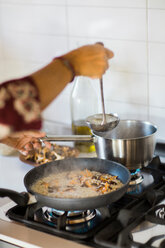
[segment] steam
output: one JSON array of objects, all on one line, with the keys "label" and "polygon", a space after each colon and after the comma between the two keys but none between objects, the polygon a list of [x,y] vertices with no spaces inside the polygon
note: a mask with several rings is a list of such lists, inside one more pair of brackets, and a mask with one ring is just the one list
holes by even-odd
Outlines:
[{"label": "steam", "polygon": [[[40,170],[40,174],[39,172],[38,176],[39,174],[38,179],[49,176],[49,175],[59,173],[66,171],[70,172],[74,170],[82,170],[87,169],[101,172],[106,173],[104,172],[109,173],[109,168],[110,167],[106,166],[107,161],[102,160],[95,158],[67,158],[62,160],[57,160],[40,166],[36,168],[36,172]],[[40,169],[42,168],[42,170],[41,171]],[[104,164],[105,162],[105,166]]]}]

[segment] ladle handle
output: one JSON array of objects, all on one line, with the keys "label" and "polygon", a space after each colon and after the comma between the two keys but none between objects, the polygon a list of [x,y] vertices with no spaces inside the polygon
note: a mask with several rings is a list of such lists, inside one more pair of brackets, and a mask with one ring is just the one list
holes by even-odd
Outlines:
[{"label": "ladle handle", "polygon": [[51,136],[53,137],[49,137],[45,136],[47,137],[40,138],[40,141],[44,141],[42,142],[47,141],[85,141],[83,142],[87,141],[90,142],[88,141],[92,142],[94,141],[94,137],[90,135],[62,135],[64,136],[56,135]]},{"label": "ladle handle", "polygon": [[105,109],[104,100],[103,87],[103,80],[101,77],[100,82],[100,86],[101,96],[102,108],[103,116],[103,120],[102,124],[106,124],[106,120]]},{"label": "ladle handle", "polygon": [[[102,125],[106,124],[106,120],[105,109],[104,99],[103,86],[103,81],[102,76],[100,80],[100,84],[101,98],[102,106],[103,118]],[[104,43],[102,42],[98,42],[95,44],[99,44],[103,46],[104,46]]]}]

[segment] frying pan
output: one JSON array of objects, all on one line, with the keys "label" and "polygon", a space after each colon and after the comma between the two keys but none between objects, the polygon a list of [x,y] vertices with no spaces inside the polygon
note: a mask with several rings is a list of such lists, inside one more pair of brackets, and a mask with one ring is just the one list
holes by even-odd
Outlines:
[{"label": "frying pan", "polygon": [[[56,209],[68,211],[71,210],[80,210],[93,209],[105,206],[117,200],[122,197],[127,190],[130,179],[130,173],[127,168],[118,163],[107,160],[100,159],[96,158],[69,158],[67,159],[54,161],[34,168],[27,173],[24,178],[24,183],[26,188],[28,192],[35,196],[36,200],[42,207],[44,206],[51,207]],[[116,175],[123,182],[123,186],[117,190],[103,195],[93,197],[83,198],[59,198],[42,195],[33,191],[31,188],[31,186],[35,181],[40,179],[53,173],[66,171],[70,171],[76,169],[76,168],[81,169],[86,169],[98,171],[102,173],[107,173],[112,175]],[[0,189],[0,197],[8,196],[13,200],[20,205],[26,205],[29,199],[27,192],[22,194],[4,189]],[[20,197],[21,200],[17,199]]]}]

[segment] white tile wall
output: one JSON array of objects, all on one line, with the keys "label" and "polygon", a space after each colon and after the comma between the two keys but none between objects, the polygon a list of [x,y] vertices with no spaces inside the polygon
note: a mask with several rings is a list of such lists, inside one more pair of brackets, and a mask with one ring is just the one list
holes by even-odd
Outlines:
[{"label": "white tile wall", "polygon": [[119,115],[120,119],[132,119],[143,120],[147,120],[148,110],[147,106],[143,105],[128,103],[112,101],[106,101],[105,103],[106,107],[106,111],[109,113],[117,113]]},{"label": "white tile wall", "polygon": [[4,65],[3,60],[0,60],[0,84],[4,79],[5,81],[4,69]]},{"label": "white tile wall", "polygon": [[[103,78],[104,80],[104,86],[106,109],[107,112],[117,112],[121,118],[125,119],[129,118],[133,119],[150,120],[158,126],[158,137],[165,140],[165,65],[165,34],[164,30],[165,22],[165,0],[64,0],[0,0],[0,81],[18,77],[30,73],[49,62],[52,58],[82,45],[102,41],[105,46],[113,50],[115,54],[114,59],[110,61],[110,68]],[[70,123],[70,106],[69,101],[72,84],[69,84],[59,96],[42,114],[45,118],[63,122]],[[98,85],[94,83],[96,88],[98,89]]]},{"label": "white tile wall", "polygon": [[3,75],[3,79],[0,80],[3,81],[1,80],[5,81],[10,80],[14,78],[17,78],[22,77],[28,75],[33,72],[36,71],[45,65],[46,64],[39,62],[41,63],[36,63],[32,61],[17,60],[5,59],[3,62],[4,66]]},{"label": "white tile wall", "polygon": [[0,60],[4,59],[3,58],[3,38],[0,32]]},{"label": "white tile wall", "polygon": [[20,4],[22,5],[26,4],[37,5],[35,4],[43,5],[41,4],[46,5],[62,5],[66,4],[66,0],[0,0],[1,4],[2,3],[8,4],[6,3],[13,4]]},{"label": "white tile wall", "polygon": [[165,115],[165,108],[162,108],[150,107],[150,118],[149,120],[156,125],[158,129],[157,134],[157,138],[164,142],[165,140],[165,128],[164,124],[165,118],[164,119]]},{"label": "white tile wall", "polygon": [[163,75],[165,76],[165,47],[165,43],[161,43],[155,42],[154,43],[150,43],[148,44],[149,58],[149,72],[150,74]]},{"label": "white tile wall", "polygon": [[151,8],[156,8],[163,9],[164,8],[165,10],[165,1],[163,0],[148,0],[148,7]]},{"label": "white tile wall", "polygon": [[5,4],[1,4],[1,19],[3,31],[9,31],[30,33],[34,33],[34,34],[38,33],[56,35],[66,35],[67,32],[66,27],[66,11],[64,6],[48,5],[33,5]]},{"label": "white tile wall", "polygon": [[39,34],[17,33],[17,35],[14,35],[14,32],[6,32],[4,35],[3,39],[4,41],[3,45],[4,57],[9,60],[10,59],[14,59],[22,61],[23,60],[27,60],[39,62],[47,62],[47,63],[53,59],[53,58],[66,52],[67,50],[67,37],[65,36],[55,36]]},{"label": "white tile wall", "polygon": [[1,2],[0,4],[0,83],[4,78],[4,60],[3,45],[3,38],[1,26]]},{"label": "white tile wall", "polygon": [[149,85],[149,96],[150,106],[159,107],[165,108],[165,77],[163,76],[150,75],[149,80],[150,84]]},{"label": "white tile wall", "polygon": [[147,105],[147,76],[144,74],[137,73],[113,72],[110,71],[103,77],[104,81],[104,91],[105,99],[108,100],[118,101],[121,102],[138,104],[143,105]]},{"label": "white tile wall", "polygon": [[145,9],[139,9],[121,8],[99,7],[101,8],[91,7],[82,7],[68,6],[68,17],[69,31],[69,35],[73,36],[88,37],[97,37],[129,40],[146,40],[146,24],[145,26],[146,18],[146,13]]},{"label": "white tile wall", "polygon": [[148,28],[149,36],[148,34],[149,41],[164,42],[165,42],[165,34],[164,30],[165,16],[165,9],[149,9],[148,14]]},{"label": "white tile wall", "polygon": [[67,4],[69,5],[80,6],[94,6],[101,7],[99,6],[112,7],[126,8],[130,7],[145,8],[146,6],[146,1],[142,0],[100,0],[102,1],[98,0],[67,0]]}]

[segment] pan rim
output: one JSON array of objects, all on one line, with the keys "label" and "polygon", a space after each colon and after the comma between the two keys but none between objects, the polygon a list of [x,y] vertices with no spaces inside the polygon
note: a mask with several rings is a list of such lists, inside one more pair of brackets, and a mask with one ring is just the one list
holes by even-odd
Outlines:
[{"label": "pan rim", "polygon": [[[98,198],[99,196],[100,200],[108,196],[109,194],[109,196],[117,192],[121,191],[121,189],[123,189],[127,187],[130,181],[131,177],[130,171],[123,165],[117,162],[111,160],[96,158],[85,158],[86,159],[90,160],[94,160],[108,162],[109,164],[109,162],[114,165],[117,165],[124,169],[127,172],[128,176],[128,178],[126,184],[125,182],[123,186],[116,190],[102,195],[90,197],[80,198],[63,198],[47,196],[36,192],[32,190],[30,185],[28,185],[26,181],[29,176],[29,174],[31,174],[33,170],[37,170],[38,167],[33,168],[25,175],[24,180],[24,184],[28,192],[36,196],[44,198],[45,200],[48,199],[48,200],[52,199],[56,199],[56,201],[60,201],[61,199],[64,203],[65,202],[69,201],[75,203],[76,200],[81,201],[90,200],[94,200]],[[51,164],[56,162],[57,161],[54,161],[40,165],[40,167],[45,167],[51,165]],[[85,159],[84,158],[67,158],[64,160],[83,160]],[[62,161],[64,161],[63,160],[59,160]]]}]

